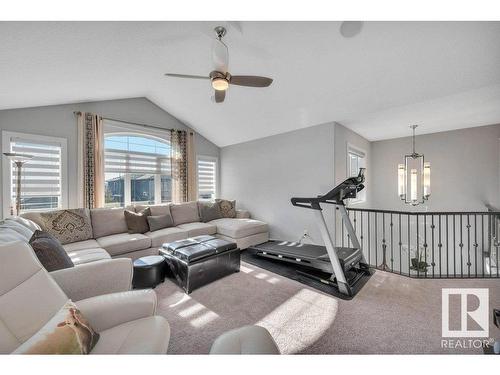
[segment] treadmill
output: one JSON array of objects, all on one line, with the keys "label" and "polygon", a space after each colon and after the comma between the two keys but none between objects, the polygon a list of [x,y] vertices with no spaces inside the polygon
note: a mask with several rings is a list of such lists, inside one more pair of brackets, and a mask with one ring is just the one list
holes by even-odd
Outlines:
[{"label": "treadmill", "polygon": [[[351,298],[357,292],[356,284],[365,276],[369,277],[372,273],[365,259],[354,229],[344,204],[344,199],[355,198],[358,192],[364,188],[364,168],[360,168],[358,176],[349,178],[338,185],[325,195],[311,198],[290,198],[293,206],[310,209],[313,211],[323,239],[325,246],[306,244],[299,242],[277,241],[270,241],[252,248],[254,255],[301,266],[296,272],[337,288],[339,292]],[[339,247],[335,246],[331,237],[323,215],[321,204],[332,204],[339,210],[353,247]]]}]

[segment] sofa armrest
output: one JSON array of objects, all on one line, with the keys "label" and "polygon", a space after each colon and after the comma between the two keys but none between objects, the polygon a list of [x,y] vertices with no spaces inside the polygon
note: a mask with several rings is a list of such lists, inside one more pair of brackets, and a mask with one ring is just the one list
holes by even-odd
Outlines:
[{"label": "sofa armrest", "polygon": [[248,210],[243,210],[239,209],[237,210],[236,211],[236,218],[243,219],[248,219],[250,218],[250,214]]},{"label": "sofa armrest", "polygon": [[77,301],[76,304],[82,313],[89,321],[93,328],[98,332],[111,328],[124,323],[143,318],[153,316],[156,310],[157,300],[156,293],[152,290],[136,290],[99,296]]},{"label": "sofa armrest", "polygon": [[50,274],[57,283],[70,299],[74,301],[100,295],[131,290],[133,271],[132,261],[127,258],[113,259],[101,260],[51,272]]}]

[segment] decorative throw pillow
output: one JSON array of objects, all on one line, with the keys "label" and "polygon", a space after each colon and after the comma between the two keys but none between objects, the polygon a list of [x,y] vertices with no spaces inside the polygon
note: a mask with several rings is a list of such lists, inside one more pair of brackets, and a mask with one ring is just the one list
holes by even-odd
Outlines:
[{"label": "decorative throw pillow", "polygon": [[215,202],[198,202],[199,212],[201,220],[201,221],[205,223],[214,220],[222,218],[222,215],[219,203]]},{"label": "decorative throw pillow", "polygon": [[216,199],[216,201],[219,205],[222,217],[225,218],[235,218],[236,216],[236,210],[235,205],[236,207],[236,201],[234,200],[231,201],[222,199]]},{"label": "decorative throw pillow", "polygon": [[34,335],[14,351],[14,354],[89,354],[96,344],[100,336],[90,325],[88,321],[72,301],[68,299],[68,302],[57,312],[55,316],[51,319]]},{"label": "decorative throw pillow", "polygon": [[26,242],[30,239],[34,232],[34,231],[28,228],[15,220],[10,219],[12,218],[8,218],[0,222],[0,228],[8,228],[18,233]]},{"label": "decorative throw pillow", "polygon": [[132,234],[137,233],[145,233],[149,231],[149,227],[148,223],[147,218],[150,214],[150,209],[149,207],[137,213],[131,211],[125,210],[124,212],[127,225],[128,229],[128,233]]},{"label": "decorative throw pillow", "polygon": [[74,264],[58,240],[48,232],[36,230],[29,242],[40,262],[47,271],[50,272],[61,269],[74,267]]},{"label": "decorative throw pillow", "polygon": [[43,230],[51,234],[59,240],[63,245],[70,243],[87,240],[93,238],[93,234],[90,217],[88,209],[65,209],[67,210],[62,210],[40,213],[40,225]]},{"label": "decorative throw pillow", "polygon": [[147,219],[150,231],[154,231],[165,228],[172,227],[173,225],[173,220],[171,216],[172,215],[165,214],[167,215],[148,216]]}]

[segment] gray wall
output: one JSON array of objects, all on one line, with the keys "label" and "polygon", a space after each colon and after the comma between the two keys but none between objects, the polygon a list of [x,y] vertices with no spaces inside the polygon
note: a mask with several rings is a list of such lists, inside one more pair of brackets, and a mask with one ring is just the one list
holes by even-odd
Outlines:
[{"label": "gray wall", "polygon": [[[77,201],[77,160],[76,156],[77,140],[76,119],[72,111],[84,111],[97,113],[105,117],[109,117],[133,122],[149,124],[167,128],[188,129],[183,123],[145,98],[127,99],[51,106],[6,110],[0,111],[0,138],[3,130],[66,138],[68,145],[68,174],[69,206],[75,206]],[[219,157],[219,148],[215,145],[198,134],[195,143],[198,154],[214,156]],[[0,205],[0,217],[3,212],[3,201]],[[0,173],[0,181],[3,185],[1,173]]]},{"label": "gray wall", "polygon": [[236,199],[238,207],[248,209],[253,217],[269,223],[271,237],[289,240],[297,240],[306,228],[315,242],[322,243],[318,229],[310,210],[294,207],[289,203],[292,196],[314,196],[332,189],[334,181],[334,123],[329,123],[226,147],[221,148],[221,177],[222,185],[221,196],[227,199]]},{"label": "gray wall", "polygon": [[334,158],[335,162],[334,168],[335,172],[335,184],[339,184],[347,178],[347,155],[348,145],[350,145],[365,152],[366,166],[366,178],[365,182],[366,196],[366,201],[355,205],[357,207],[370,207],[371,203],[372,186],[371,171],[371,162],[372,158],[371,151],[371,142],[370,142],[358,134],[336,122],[335,129]]},{"label": "gray wall", "polygon": [[[471,210],[484,211],[486,203],[499,207],[499,147],[500,125],[493,125],[467,129],[422,135],[416,137],[416,151],[425,154],[426,161],[431,162],[431,197],[424,206],[417,206],[414,210],[429,210],[464,211]],[[397,192],[397,164],[404,162],[404,155],[411,152],[411,137],[372,142],[372,208],[403,210],[411,210],[411,206],[406,205],[400,201]]]}]

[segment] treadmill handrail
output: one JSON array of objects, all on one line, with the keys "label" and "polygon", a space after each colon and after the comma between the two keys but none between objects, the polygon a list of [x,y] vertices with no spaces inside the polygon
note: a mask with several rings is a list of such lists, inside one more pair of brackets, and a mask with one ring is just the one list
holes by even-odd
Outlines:
[{"label": "treadmill handrail", "polygon": [[320,203],[325,203],[339,205],[344,205],[345,194],[343,193],[347,190],[349,192],[356,189],[356,193],[362,190],[364,187],[363,183],[365,179],[364,174],[365,168],[360,168],[358,176],[349,178],[344,181],[325,194],[321,196],[311,198],[299,197],[294,197],[290,199],[293,206],[307,208],[317,210],[321,210]]}]

